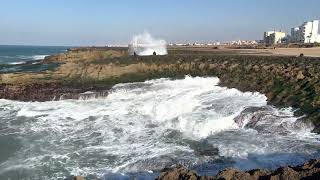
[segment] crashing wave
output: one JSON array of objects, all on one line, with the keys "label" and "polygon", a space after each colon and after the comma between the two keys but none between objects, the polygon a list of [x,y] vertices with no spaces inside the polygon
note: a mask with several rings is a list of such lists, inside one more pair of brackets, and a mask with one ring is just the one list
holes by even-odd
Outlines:
[{"label": "crashing wave", "polygon": [[26,61],[17,61],[19,62],[14,62],[8,63],[11,65],[17,65],[26,64]]},{"label": "crashing wave", "polygon": [[149,56],[150,55],[167,55],[167,47],[166,42],[165,40],[155,39],[147,32],[143,32],[145,33],[134,36],[129,45],[129,55]]}]

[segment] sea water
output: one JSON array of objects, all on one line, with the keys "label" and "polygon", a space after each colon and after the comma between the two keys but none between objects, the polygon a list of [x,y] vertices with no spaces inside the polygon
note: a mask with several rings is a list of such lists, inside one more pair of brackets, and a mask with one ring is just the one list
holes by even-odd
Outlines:
[{"label": "sea water", "polygon": [[0,45],[0,73],[16,72],[27,71],[33,71],[33,72],[37,71],[46,70],[52,66],[51,64],[51,66],[47,64],[39,64],[39,61],[44,59],[47,56],[66,52],[69,47],[53,46],[28,46]]}]

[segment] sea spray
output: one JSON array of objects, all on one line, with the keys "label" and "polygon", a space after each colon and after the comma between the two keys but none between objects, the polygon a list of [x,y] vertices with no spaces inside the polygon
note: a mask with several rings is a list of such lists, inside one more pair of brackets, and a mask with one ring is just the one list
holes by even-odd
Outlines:
[{"label": "sea spray", "polygon": [[156,39],[152,37],[150,33],[146,32],[144,32],[144,33],[136,35],[133,37],[129,45],[129,54],[132,55],[146,56],[153,55],[166,55],[167,53],[166,41],[161,39]]}]

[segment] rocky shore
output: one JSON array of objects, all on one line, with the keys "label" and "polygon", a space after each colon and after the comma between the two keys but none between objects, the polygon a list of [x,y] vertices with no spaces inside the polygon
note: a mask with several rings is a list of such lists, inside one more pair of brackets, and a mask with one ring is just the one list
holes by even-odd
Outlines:
[{"label": "rocky shore", "polygon": [[[156,78],[182,78],[188,74],[194,76],[216,76],[221,80],[220,85],[245,91],[256,91],[267,95],[269,104],[279,107],[292,107],[296,109],[296,116],[301,116],[301,121],[313,123],[315,133],[320,133],[320,58],[279,56],[260,56],[204,52],[181,50],[170,50],[168,56],[128,57],[125,49],[96,49],[86,48],[84,49],[73,49],[66,53],[45,58],[42,63],[47,64],[60,64],[56,69],[38,72],[28,72],[6,73],[0,74],[0,98],[23,101],[47,101],[65,99],[83,99],[108,95],[110,89],[114,84],[149,80]],[[180,166],[170,169],[166,169],[157,179],[279,179],[319,179],[320,169],[320,163],[315,159],[301,166],[280,168],[274,171],[254,170],[243,172],[233,169],[226,169],[214,177],[202,177],[195,172],[186,169]]]},{"label": "rocky shore", "polygon": [[197,172],[190,170],[186,169],[182,166],[178,166],[174,168],[164,169],[160,176],[156,180],[172,180],[176,179],[191,180],[298,180],[302,179],[307,180],[316,180],[320,179],[320,160],[310,160],[310,161],[303,164],[303,165],[291,167],[292,166],[281,167],[273,171],[258,169],[247,171],[244,172],[236,169],[230,168],[221,171],[215,176],[209,177],[211,176],[200,176]]},{"label": "rocky shore", "polygon": [[[275,170],[256,169],[247,171],[241,171],[237,169],[232,168],[228,168],[221,171],[215,176],[203,176],[199,175],[196,171],[190,170],[180,165],[172,168],[165,168],[155,180],[320,180],[320,160],[310,160],[302,165],[281,167]],[[85,180],[85,178],[81,176],[76,176],[70,179],[74,180]]]},{"label": "rocky shore", "polygon": [[292,107],[297,109],[296,116],[303,116],[305,121],[312,122],[315,126],[315,132],[320,132],[320,58],[294,57],[266,56],[260,56],[229,54],[217,54],[210,52],[203,52],[180,50],[171,50],[168,56],[132,57],[127,56],[125,49],[117,48],[119,49],[74,49],[64,54],[47,57],[42,63],[59,63],[60,66],[54,70],[32,73],[8,73],[0,74],[0,98],[27,101],[39,101],[58,100],[62,98],[79,98],[81,93],[89,91],[96,95],[93,96],[106,95],[108,90],[114,85],[118,83],[141,81],[150,79],[166,77],[173,78],[180,78],[187,74],[194,76],[215,76],[219,77],[221,81],[220,85],[238,89],[244,91],[257,91],[266,95],[270,104],[280,107]]}]

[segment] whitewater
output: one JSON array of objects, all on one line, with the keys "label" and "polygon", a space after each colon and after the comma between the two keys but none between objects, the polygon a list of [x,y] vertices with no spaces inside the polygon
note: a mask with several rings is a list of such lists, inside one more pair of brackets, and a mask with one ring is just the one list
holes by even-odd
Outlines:
[{"label": "whitewater", "polygon": [[132,38],[131,42],[130,42],[128,51],[129,55],[136,55],[134,54],[141,56],[149,56],[154,54],[155,52],[157,56],[158,55],[166,55],[168,54],[167,49],[167,44],[165,40],[161,39],[155,39],[151,34],[146,31],[144,33],[136,35]]},{"label": "whitewater", "polygon": [[0,99],[0,144],[1,148],[0,165],[0,179],[16,179],[17,175],[33,179],[63,179],[72,175],[78,175],[101,178],[105,176],[125,179],[133,176],[140,178],[154,178],[165,167],[180,164],[196,170],[202,174],[210,175],[226,167],[235,167],[243,170],[255,168],[266,168],[273,169],[283,165],[295,165],[311,158],[319,157],[320,143],[318,135],[311,133],[312,126],[299,121],[299,117],[294,117],[294,109],[290,108],[280,109],[267,105],[267,99],[265,95],[255,92],[241,92],[237,90],[219,86],[219,79],[212,77],[192,77],[186,76],[183,80],[159,79],[142,82],[119,84],[113,87],[107,97],[73,100],[66,100],[43,102],[22,102]]}]

